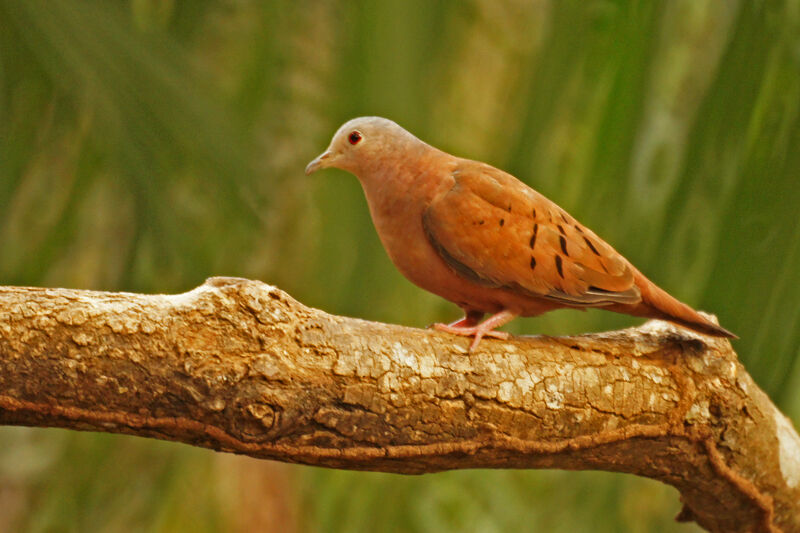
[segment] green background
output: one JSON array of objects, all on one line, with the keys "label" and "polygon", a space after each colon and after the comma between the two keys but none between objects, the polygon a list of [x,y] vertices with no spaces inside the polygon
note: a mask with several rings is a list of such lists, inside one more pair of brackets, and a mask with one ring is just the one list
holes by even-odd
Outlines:
[{"label": "green background", "polygon": [[[437,147],[508,170],[557,202],[615,246],[653,280],[684,301],[718,315],[722,324],[737,333],[736,350],[755,379],[797,424],[800,413],[800,1],[686,0],[660,1],[396,0],[392,1],[122,0],[0,0],[0,284],[163,292],[185,292],[213,274],[252,277],[278,285],[302,301],[329,312],[415,326],[458,318],[458,309],[406,282],[389,262],[375,234],[358,181],[339,170],[303,176],[304,164],[324,149],[340,122],[358,115],[386,115]],[[334,471],[256,461],[178,445],[128,437],[3,427],[0,431],[0,531],[556,531],[691,531],[696,527],[671,522],[679,507],[677,492],[657,483],[622,475],[544,471],[464,471],[414,477]],[[561,311],[508,326],[514,332],[558,334],[624,327],[640,321],[611,313]]]}]

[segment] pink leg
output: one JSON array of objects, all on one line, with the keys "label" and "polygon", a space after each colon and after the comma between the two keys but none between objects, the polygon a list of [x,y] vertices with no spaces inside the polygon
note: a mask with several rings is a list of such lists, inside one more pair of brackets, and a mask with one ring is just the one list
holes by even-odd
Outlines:
[{"label": "pink leg", "polygon": [[438,326],[444,326],[449,328],[456,327],[469,327],[477,325],[485,313],[477,311],[466,311],[464,317],[449,324],[434,324],[435,328],[439,329]]},{"label": "pink leg", "polygon": [[458,335],[467,336],[475,336],[469,350],[471,353],[477,347],[482,337],[486,336],[504,339],[509,337],[509,333],[493,330],[509,322],[519,315],[508,310],[504,310],[493,315],[481,323],[476,325],[474,322],[468,322],[470,318],[469,313],[464,319],[449,325],[437,323],[433,327],[438,330]]}]

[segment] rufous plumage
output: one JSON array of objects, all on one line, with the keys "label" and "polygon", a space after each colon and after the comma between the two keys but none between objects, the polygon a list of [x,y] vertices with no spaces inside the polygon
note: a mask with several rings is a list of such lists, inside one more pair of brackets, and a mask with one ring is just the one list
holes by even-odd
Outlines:
[{"label": "rufous plumage", "polygon": [[[434,324],[437,329],[474,338],[470,350],[475,349],[483,336],[506,338],[507,333],[494,330],[518,316],[534,316],[559,308],[600,308],[641,317],[664,319],[707,335],[731,338],[735,336],[660,289],[612,247],[553,202],[508,173],[487,164],[450,155],[423,142],[392,121],[378,117],[362,117],[348,121],[336,132],[327,150],[307,165],[306,174],[331,166],[354,173],[362,185],[378,235],[390,257],[402,274],[415,284],[462,307],[466,317],[451,324]],[[492,316],[481,322],[487,312]]]}]

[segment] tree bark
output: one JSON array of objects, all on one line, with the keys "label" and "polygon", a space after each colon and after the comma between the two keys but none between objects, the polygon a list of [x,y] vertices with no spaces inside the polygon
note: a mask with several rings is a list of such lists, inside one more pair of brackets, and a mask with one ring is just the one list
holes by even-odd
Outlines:
[{"label": "tree bark", "polygon": [[441,333],[335,316],[304,306],[278,289],[262,283],[234,278],[213,278],[195,290],[181,295],[148,295],[37,288],[0,287],[0,423],[136,434],[269,459],[338,468],[417,474],[459,468],[527,468],[598,469],[652,477],[679,489],[684,506],[678,520],[693,520],[711,531],[800,531],[800,440],[790,421],[778,411],[741,366],[729,342],[697,335],[656,320],[630,330],[571,337],[517,337],[508,341],[484,340],[475,354],[466,352],[470,340]]}]

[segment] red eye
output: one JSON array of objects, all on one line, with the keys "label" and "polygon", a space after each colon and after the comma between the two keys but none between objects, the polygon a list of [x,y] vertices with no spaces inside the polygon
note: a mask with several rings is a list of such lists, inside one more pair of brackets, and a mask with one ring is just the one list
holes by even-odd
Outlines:
[{"label": "red eye", "polygon": [[349,134],[348,139],[348,140],[351,145],[355,145],[356,144],[362,140],[362,136],[358,131],[354,131]]}]

